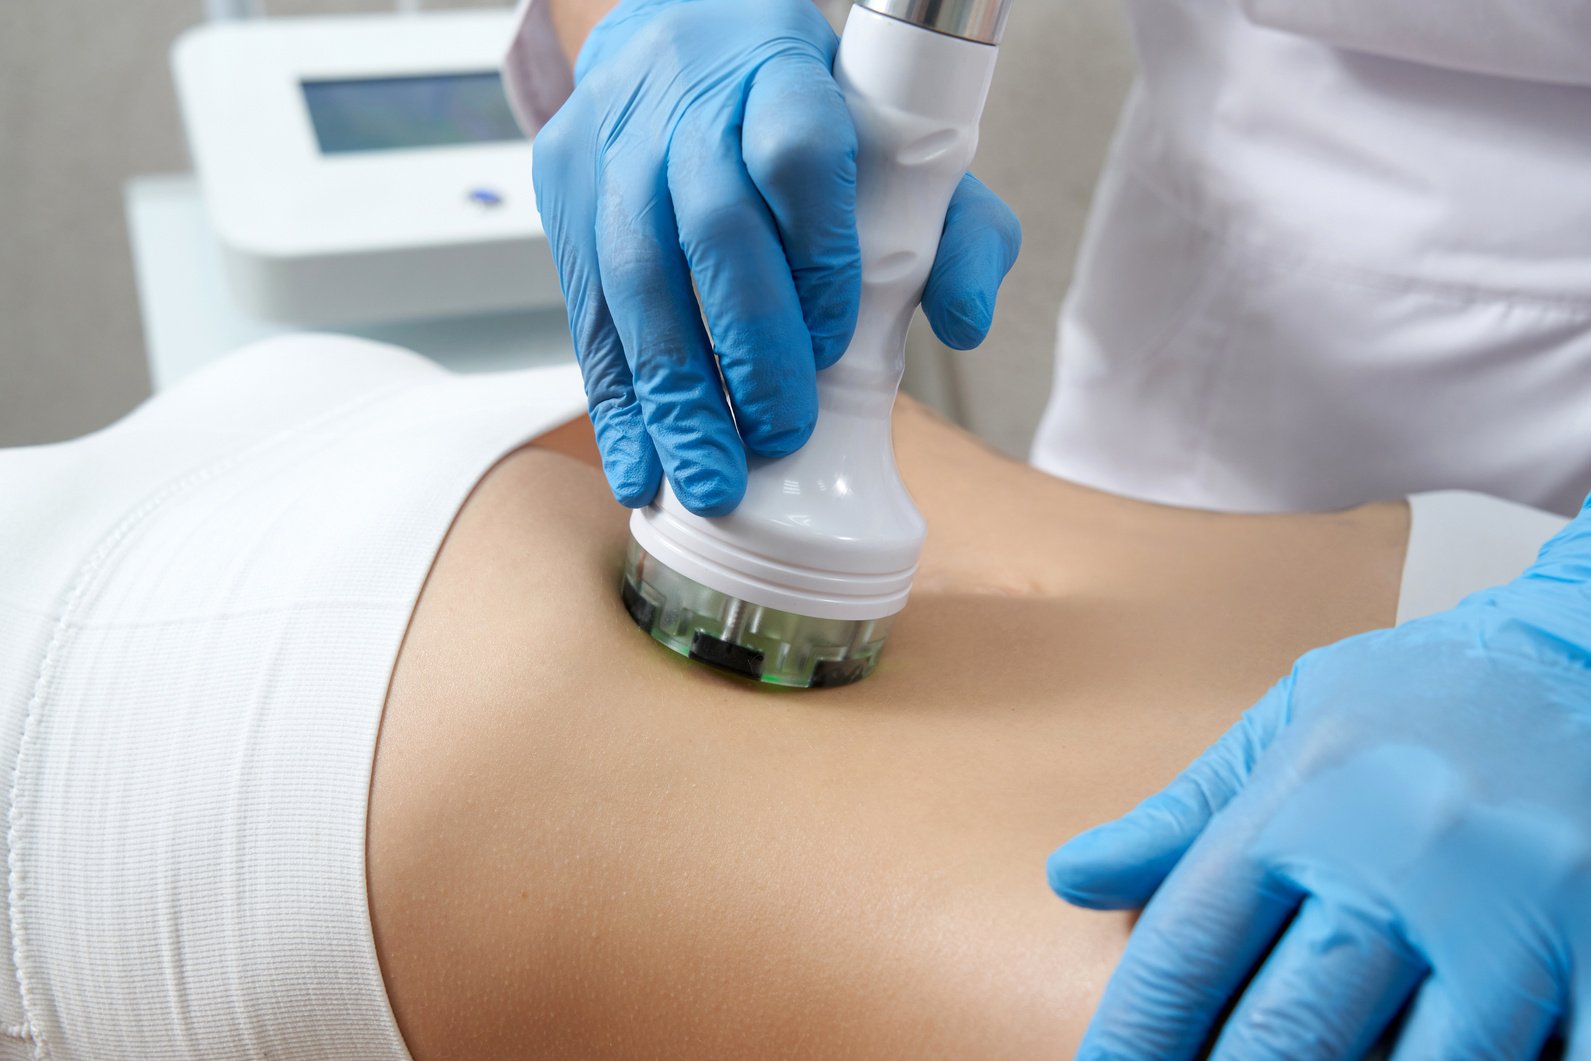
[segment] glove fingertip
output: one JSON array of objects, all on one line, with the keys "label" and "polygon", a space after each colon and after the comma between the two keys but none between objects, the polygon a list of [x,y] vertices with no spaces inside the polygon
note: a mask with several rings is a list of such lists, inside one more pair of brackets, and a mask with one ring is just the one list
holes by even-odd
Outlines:
[{"label": "glove fingertip", "polygon": [[735,510],[743,499],[747,488],[747,478],[744,460],[735,466],[717,462],[709,463],[697,460],[677,462],[669,474],[669,480],[676,498],[694,515],[709,518],[727,516]]},{"label": "glove fingertip", "polygon": [[603,467],[614,497],[622,505],[628,508],[640,508],[652,503],[661,484],[661,470],[654,453],[649,460],[636,460],[624,457],[604,459]]},{"label": "glove fingertip", "polygon": [[1097,829],[1083,834],[1051,854],[1046,865],[1047,880],[1052,891],[1067,903],[1084,909],[1111,910],[1132,908],[1142,903],[1135,890],[1124,893],[1113,878],[1120,876],[1121,869],[1106,851],[1102,851]]},{"label": "glove fingertip", "polygon": [[676,495],[684,506],[695,515],[707,518],[715,518],[729,515],[737,508],[744,495],[745,490],[743,482],[737,489],[733,484],[725,483],[720,486],[683,491],[676,490]]},{"label": "glove fingertip", "polygon": [[973,292],[944,301],[925,302],[925,313],[935,334],[944,345],[956,351],[969,351],[982,345],[992,327],[993,319],[993,305],[986,299]]},{"label": "glove fingertip", "polygon": [[602,403],[594,409],[591,416],[605,476],[615,499],[627,508],[641,508],[653,501],[661,484],[662,470],[657,452],[642,424],[638,408],[632,404]]},{"label": "glove fingertip", "polygon": [[797,286],[811,340],[815,366],[820,371],[837,363],[849,347],[855,335],[860,311],[861,283],[860,249],[852,259],[831,269],[821,277],[797,277]]},{"label": "glove fingertip", "polygon": [[848,349],[855,333],[856,314],[852,313],[847,321],[828,328],[814,329],[812,333],[813,352],[816,369],[820,371],[828,368],[839,362]]},{"label": "glove fingertip", "polygon": [[759,456],[770,459],[778,459],[792,455],[808,442],[816,427],[816,411],[812,415],[798,420],[778,430],[766,430],[747,435],[745,439],[749,450]]},{"label": "glove fingertip", "polygon": [[618,481],[610,478],[610,485],[614,497],[624,508],[635,509],[644,508],[655,500],[660,484],[660,478],[648,485],[629,479]]}]

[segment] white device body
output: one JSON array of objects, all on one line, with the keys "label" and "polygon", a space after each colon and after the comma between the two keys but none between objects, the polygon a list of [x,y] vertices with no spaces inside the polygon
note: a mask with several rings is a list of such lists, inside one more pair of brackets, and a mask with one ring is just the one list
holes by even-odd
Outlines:
[{"label": "white device body", "polygon": [[834,68],[857,129],[859,142],[857,215],[863,263],[862,305],[856,335],[841,361],[818,375],[820,411],[814,436],[798,453],[780,460],[753,460],[745,500],[731,516],[711,520],[690,514],[665,484],[654,504],[633,513],[631,531],[640,546],[668,567],[705,586],[758,605],[821,619],[864,620],[893,616],[905,607],[927,528],[897,472],[891,434],[891,413],[903,372],[907,332],[934,260],[950,199],[976,152],[979,123],[999,52],[995,46],[944,35],[859,7],[852,7]]},{"label": "white device body", "polygon": [[173,47],[173,70],[187,137],[210,221],[221,246],[230,283],[243,309],[266,320],[305,325],[358,324],[562,305],[561,294],[531,189],[531,146],[525,139],[327,154],[320,145],[305,94],[305,83],[496,74],[512,30],[512,13],[496,10],[415,15],[375,15],[211,23],[186,32]]}]

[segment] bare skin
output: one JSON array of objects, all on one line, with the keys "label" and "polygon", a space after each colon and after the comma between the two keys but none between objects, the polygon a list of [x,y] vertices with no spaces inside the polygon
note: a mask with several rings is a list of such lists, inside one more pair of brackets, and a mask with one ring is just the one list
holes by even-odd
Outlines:
[{"label": "bare skin", "polygon": [[376,759],[368,835],[368,881],[378,949],[394,1010],[416,1061],[599,1056],[1060,1056],[1073,1049],[1126,937],[1128,918],[1072,910],[1048,893],[1042,865],[1055,844],[1149,795],[1226,728],[1302,651],[1392,621],[1408,525],[1405,505],[1382,505],[1324,517],[1227,517],[1142,505],[1053,480],[993,453],[909,405],[896,417],[900,463],[932,530],[913,598],[874,677],[847,689],[808,693],[767,690],[674,657],[634,628],[617,600],[627,515],[608,498],[586,431],[573,426],[504,461],[477,487],[436,560],[394,675]]},{"label": "bare skin", "polygon": [[593,27],[610,11],[617,5],[617,0],[546,0],[551,23],[561,48],[572,69],[580,50]]}]

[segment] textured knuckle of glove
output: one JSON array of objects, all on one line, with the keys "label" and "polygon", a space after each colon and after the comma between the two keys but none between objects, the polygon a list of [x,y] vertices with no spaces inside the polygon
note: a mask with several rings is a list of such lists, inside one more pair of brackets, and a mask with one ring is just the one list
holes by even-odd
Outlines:
[{"label": "textured knuckle of glove", "polygon": [[855,131],[847,127],[835,128],[822,127],[802,110],[791,112],[786,120],[777,123],[761,122],[746,126],[742,138],[743,158],[749,172],[761,186],[795,189],[822,172],[838,172],[841,163],[856,155]]},{"label": "textured knuckle of glove", "polygon": [[535,161],[560,161],[572,154],[573,145],[571,132],[573,113],[577,108],[566,103],[546,121],[536,133],[533,143]]},{"label": "textured knuckle of glove", "polygon": [[662,280],[656,265],[656,245],[640,230],[610,216],[597,232],[603,286],[610,300],[623,299],[642,301],[661,296],[657,289]]},{"label": "textured knuckle of glove", "polygon": [[535,136],[531,178],[532,187],[540,210],[544,213],[550,212],[551,204],[564,197],[570,182],[569,172],[579,161],[575,127],[578,120],[577,107],[567,103],[545,123]]}]

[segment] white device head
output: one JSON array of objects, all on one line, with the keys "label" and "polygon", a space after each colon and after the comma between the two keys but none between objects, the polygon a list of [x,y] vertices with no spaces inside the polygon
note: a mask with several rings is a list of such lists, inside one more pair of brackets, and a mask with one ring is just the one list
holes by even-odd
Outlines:
[{"label": "white device head", "polygon": [[509,11],[485,11],[220,22],[197,27],[180,37],[173,50],[173,68],[188,139],[210,221],[223,249],[229,275],[243,308],[266,319],[309,325],[351,324],[560,305],[561,298],[531,189],[531,147],[515,124],[496,73],[514,24]]},{"label": "white device head", "polygon": [[905,606],[927,529],[900,478],[894,461],[890,415],[904,368],[906,334],[932,266],[950,199],[976,151],[979,121],[993,75],[1007,0],[858,0],[847,23],[834,69],[859,134],[857,219],[863,260],[863,290],[857,333],[844,357],[818,376],[820,413],[808,445],[789,458],[752,462],[746,497],[730,516],[709,520],[690,514],[665,484],[655,503],[634,513],[626,599],[634,619],[662,642],[706,662],[771,683],[800,686],[843,684],[864,677],[877,661],[891,618]]}]

